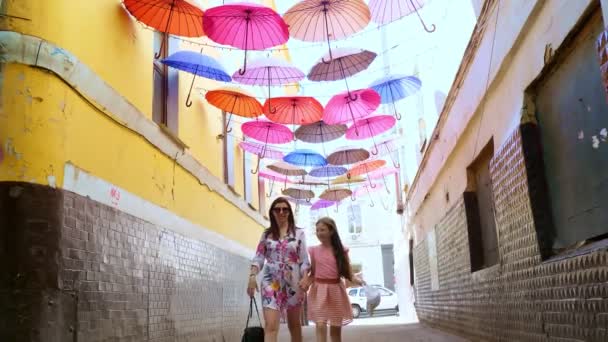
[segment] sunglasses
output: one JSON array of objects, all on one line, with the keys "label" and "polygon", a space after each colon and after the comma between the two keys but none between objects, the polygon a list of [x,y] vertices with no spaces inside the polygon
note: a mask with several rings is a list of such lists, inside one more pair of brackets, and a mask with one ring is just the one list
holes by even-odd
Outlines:
[{"label": "sunglasses", "polygon": [[283,207],[276,207],[272,209],[274,211],[272,212],[279,213],[283,213],[281,212],[290,213],[289,208]]}]

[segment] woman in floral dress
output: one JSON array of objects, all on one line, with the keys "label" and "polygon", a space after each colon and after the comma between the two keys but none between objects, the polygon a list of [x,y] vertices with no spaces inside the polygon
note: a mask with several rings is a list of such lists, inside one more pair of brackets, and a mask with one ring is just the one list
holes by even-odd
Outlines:
[{"label": "woman in floral dress", "polygon": [[269,211],[271,227],[265,230],[261,237],[252,263],[247,293],[253,297],[257,288],[256,277],[259,271],[263,269],[261,288],[262,302],[265,325],[265,342],[276,342],[280,319],[286,315],[292,342],[302,342],[302,333],[300,321],[301,305],[305,297],[305,290],[308,283],[308,272],[310,265],[308,257],[304,230],[296,227],[293,213],[290,203],[284,198],[277,198],[272,204]]}]

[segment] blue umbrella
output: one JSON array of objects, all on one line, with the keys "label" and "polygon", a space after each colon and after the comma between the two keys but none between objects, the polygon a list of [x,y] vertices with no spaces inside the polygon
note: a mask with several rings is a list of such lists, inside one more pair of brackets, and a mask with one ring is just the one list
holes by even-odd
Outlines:
[{"label": "blue umbrella", "polygon": [[422,85],[421,80],[414,76],[396,75],[395,75],[382,78],[372,83],[370,87],[380,94],[381,98],[381,103],[384,104],[392,103],[393,105],[395,117],[399,120],[401,119],[401,115],[397,111],[395,104],[395,102],[405,98],[419,91]]},{"label": "blue umbrella", "polygon": [[286,162],[293,165],[302,166],[323,166],[327,165],[327,161],[323,156],[313,150],[301,149],[300,150],[296,150],[286,155],[283,159]]},{"label": "blue umbrella", "polygon": [[311,170],[309,174],[311,176],[321,178],[329,178],[345,174],[349,171],[346,168],[338,166],[324,166],[326,167],[322,167]]},{"label": "blue umbrella", "polygon": [[161,62],[166,65],[176,69],[188,72],[194,75],[186,101],[186,106],[189,107],[193,104],[190,100],[190,96],[196,76],[199,76],[218,81],[229,82],[232,80],[230,75],[226,72],[221,64],[211,57],[203,54],[191,51],[179,51],[162,60]]}]

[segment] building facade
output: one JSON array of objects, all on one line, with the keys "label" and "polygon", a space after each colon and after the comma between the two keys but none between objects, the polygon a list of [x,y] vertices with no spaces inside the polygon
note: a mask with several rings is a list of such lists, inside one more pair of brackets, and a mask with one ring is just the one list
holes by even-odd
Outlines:
[{"label": "building facade", "polygon": [[486,0],[480,11],[476,27],[417,174],[407,195],[408,231],[414,238],[414,254],[416,308],[419,319],[427,324],[454,332],[473,340],[539,341],[562,340],[606,341],[608,337],[608,279],[607,224],[605,168],[608,164],[606,83],[605,16],[607,5],[602,1],[518,1]]},{"label": "building facade", "polygon": [[[249,304],[245,291],[251,256],[266,222],[264,196],[258,193],[259,179],[249,171],[255,164],[236,147],[240,135],[239,122],[232,124],[232,134],[226,134],[226,116],[204,103],[193,93],[191,108],[184,105],[193,75],[170,70],[153,58],[158,51],[162,57],[186,48],[218,57],[221,51],[205,45],[207,40],[182,41],[146,28],[129,15],[118,0],[68,1],[7,0],[1,2],[0,129],[0,255],[3,271],[0,280],[0,341],[176,341],[234,341],[240,338]],[[222,85],[203,79],[195,81],[195,89],[211,89]],[[229,73],[239,67],[224,59]]]}]

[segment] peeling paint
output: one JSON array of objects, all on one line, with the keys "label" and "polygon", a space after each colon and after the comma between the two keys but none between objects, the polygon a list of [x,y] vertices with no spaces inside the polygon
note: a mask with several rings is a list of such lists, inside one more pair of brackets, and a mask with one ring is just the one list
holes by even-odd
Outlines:
[{"label": "peeling paint", "polygon": [[23,159],[22,158],[22,153],[17,152],[14,145],[13,144],[13,139],[11,138],[7,138],[4,146],[4,150],[5,150],[7,155],[12,156],[16,159],[19,160]]}]

